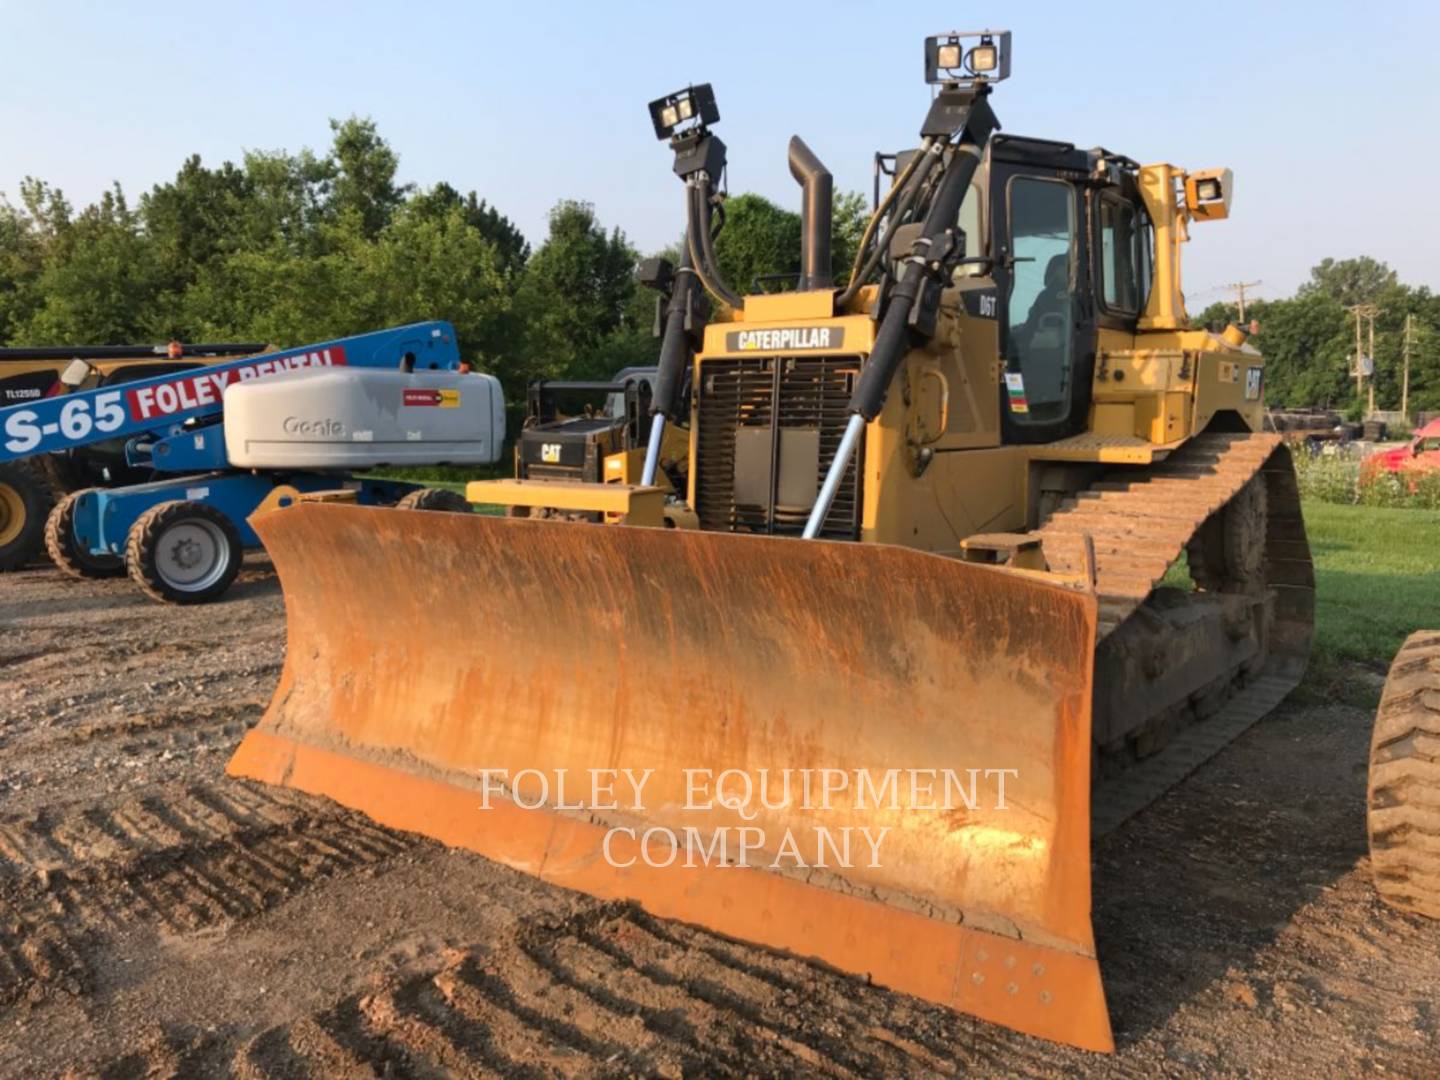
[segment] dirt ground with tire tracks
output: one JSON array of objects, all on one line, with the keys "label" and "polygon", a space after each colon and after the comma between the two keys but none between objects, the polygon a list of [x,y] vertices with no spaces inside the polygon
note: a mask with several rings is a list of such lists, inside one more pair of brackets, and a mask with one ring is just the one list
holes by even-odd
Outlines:
[{"label": "dirt ground with tire tracks", "polygon": [[1098,845],[1094,917],[1120,1051],[1113,1059],[1056,1048],[823,969],[542,884],[468,853],[377,827],[327,801],[225,779],[225,760],[266,703],[282,662],[283,618],[279,590],[263,558],[251,561],[226,601],[206,608],[158,607],[124,579],[76,584],[48,567],[0,576],[0,1076],[280,1076],[497,1074],[523,1076],[860,1075],[1341,1075],[1362,1069],[1431,1076],[1440,1058],[1440,926],[1383,907],[1368,880],[1363,808],[1370,713],[1340,704],[1290,702],[1166,797]]}]

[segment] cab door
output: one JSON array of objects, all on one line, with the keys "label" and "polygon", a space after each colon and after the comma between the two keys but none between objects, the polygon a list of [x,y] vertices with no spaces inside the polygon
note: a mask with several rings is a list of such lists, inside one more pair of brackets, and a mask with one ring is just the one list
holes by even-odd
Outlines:
[{"label": "cab door", "polygon": [[1002,441],[1008,444],[1051,442],[1086,429],[1095,359],[1096,330],[1087,251],[1083,170],[999,160],[992,166],[992,247],[996,260],[994,273],[1000,300],[1000,348],[1004,364],[1001,391]]}]

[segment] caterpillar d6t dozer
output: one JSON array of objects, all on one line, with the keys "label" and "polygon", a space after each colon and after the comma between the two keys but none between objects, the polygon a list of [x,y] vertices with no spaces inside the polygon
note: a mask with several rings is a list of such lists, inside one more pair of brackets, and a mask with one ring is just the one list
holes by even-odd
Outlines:
[{"label": "caterpillar d6t dozer", "polygon": [[[829,173],[797,137],[789,166],[803,188],[801,273],[793,291],[740,297],[721,279],[713,250],[725,157],[711,88],[696,85],[651,104],[656,133],[672,147],[688,210],[681,266],[649,277],[663,291],[662,349],[642,483],[557,487],[557,504],[591,507],[611,525],[298,504],[255,521],[284,585],[290,647],[272,706],[229,764],[233,774],[325,794],[384,823],[464,846],[548,880],[803,956],[1025,1032],[1102,1051],[1113,1046],[1091,928],[1090,839],[1142,806],[1276,704],[1302,675],[1311,631],[1312,576],[1292,466],[1278,436],[1262,433],[1263,361],[1234,326],[1219,335],[1189,327],[1182,305],[1178,256],[1190,224],[1227,216],[1230,172],[1190,172],[1060,142],[999,134],[991,98],[1009,68],[1009,34],[941,34],[926,43],[927,75],[936,88],[916,149],[898,155],[843,288],[831,278]],[[689,426],[688,498],[669,502],[654,481],[667,426]],[[471,502],[504,502],[517,480],[471,485]]]}]

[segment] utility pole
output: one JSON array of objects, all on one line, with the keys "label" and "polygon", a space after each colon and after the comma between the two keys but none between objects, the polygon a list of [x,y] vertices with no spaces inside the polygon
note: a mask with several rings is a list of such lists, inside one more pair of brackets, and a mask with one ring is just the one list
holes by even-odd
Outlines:
[{"label": "utility pole", "polygon": [[1409,425],[1408,402],[1408,387],[1410,371],[1413,313],[1407,313],[1405,324],[1403,350],[1403,369],[1401,406],[1402,420],[1405,424]]},{"label": "utility pole", "polygon": [[[1355,317],[1356,343],[1354,361],[1354,374],[1356,379],[1357,403],[1364,399],[1364,351],[1363,320],[1370,319],[1369,331],[1370,355],[1373,365],[1374,351],[1374,318],[1379,312],[1378,306],[1373,304],[1355,304],[1346,309]],[[1370,399],[1370,407],[1373,412],[1373,372]]]},{"label": "utility pole", "polygon": [[1246,290],[1255,288],[1263,284],[1263,281],[1258,280],[1250,282],[1237,282],[1224,285],[1220,287],[1235,294],[1237,299],[1238,313],[1238,323],[1244,327],[1246,320]]},{"label": "utility pole", "polygon": [[1373,415],[1375,411],[1375,380],[1374,376],[1375,350],[1375,327],[1374,323],[1375,313],[1371,311],[1369,319],[1369,349],[1368,353],[1372,367],[1369,385],[1367,416]]}]

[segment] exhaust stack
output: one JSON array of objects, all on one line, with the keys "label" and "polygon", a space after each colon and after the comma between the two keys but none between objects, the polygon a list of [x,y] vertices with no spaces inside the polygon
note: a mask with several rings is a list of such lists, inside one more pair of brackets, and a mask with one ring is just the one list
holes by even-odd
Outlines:
[{"label": "exhaust stack", "polygon": [[791,174],[803,188],[801,272],[798,287],[801,291],[827,289],[833,286],[831,260],[833,177],[800,136],[793,136],[789,144],[788,161]]}]

